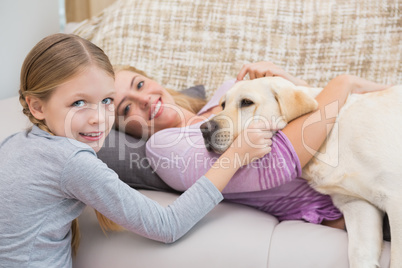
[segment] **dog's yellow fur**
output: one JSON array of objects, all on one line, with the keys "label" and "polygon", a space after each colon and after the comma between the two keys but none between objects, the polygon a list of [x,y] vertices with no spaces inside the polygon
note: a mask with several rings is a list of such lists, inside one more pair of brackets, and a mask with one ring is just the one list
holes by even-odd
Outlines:
[{"label": "dog's yellow fur", "polygon": [[[388,215],[390,222],[392,242],[391,247],[391,268],[400,267],[402,263],[402,194],[402,167],[401,163],[402,141],[402,86],[396,86],[380,92],[351,95],[341,110],[336,123],[328,137],[318,152],[311,152],[316,155],[303,169],[303,178],[309,181],[311,186],[322,193],[331,195],[334,203],[344,214],[349,238],[349,255],[350,267],[378,267],[382,244],[382,218],[385,211]],[[314,98],[321,89],[298,87],[280,77],[268,77],[238,83],[221,99],[225,104],[225,109],[210,120],[217,122],[216,138],[220,138],[220,129],[225,129],[225,138],[217,146],[210,144],[211,148],[219,153],[224,151],[251,120],[262,119],[269,123],[272,129],[282,129],[292,119],[315,109],[316,105]],[[246,99],[254,104],[242,107],[241,100]]]}]

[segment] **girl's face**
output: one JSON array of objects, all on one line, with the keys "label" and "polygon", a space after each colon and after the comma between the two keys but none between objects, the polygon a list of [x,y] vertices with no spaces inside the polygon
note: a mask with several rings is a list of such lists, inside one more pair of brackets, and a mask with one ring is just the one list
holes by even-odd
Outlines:
[{"label": "girl's face", "polygon": [[126,70],[121,70],[116,73],[115,81],[116,95],[115,101],[116,105],[116,115],[117,113],[116,123],[119,128],[132,135],[138,137],[148,137],[160,130],[173,127],[179,127],[182,121],[182,113],[180,109],[175,103],[173,97],[164,88],[154,81],[134,72]]},{"label": "girl's face", "polygon": [[42,104],[41,111],[46,124],[53,134],[77,140],[88,145],[98,152],[102,146],[106,137],[109,133],[114,121],[114,99],[115,95],[113,78],[103,70],[96,67],[91,67],[67,82],[57,87],[51,95],[49,99]]}]

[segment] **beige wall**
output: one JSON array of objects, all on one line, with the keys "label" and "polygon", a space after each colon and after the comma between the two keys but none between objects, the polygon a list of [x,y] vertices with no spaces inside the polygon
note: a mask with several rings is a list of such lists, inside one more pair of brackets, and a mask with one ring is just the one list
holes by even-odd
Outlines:
[{"label": "beige wall", "polygon": [[100,12],[106,7],[116,1],[114,0],[65,0],[66,12],[66,22],[79,22],[98,14]]}]

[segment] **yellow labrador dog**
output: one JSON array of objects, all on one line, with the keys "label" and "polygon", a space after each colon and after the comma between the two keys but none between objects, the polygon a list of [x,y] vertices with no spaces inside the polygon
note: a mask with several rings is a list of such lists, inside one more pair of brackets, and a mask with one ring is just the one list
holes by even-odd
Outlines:
[{"label": "yellow labrador dog", "polygon": [[[331,196],[334,203],[344,214],[349,236],[349,257],[350,267],[378,267],[382,246],[382,219],[385,211],[388,215],[390,222],[392,242],[391,249],[391,267],[402,267],[402,86],[395,86],[384,91],[365,94],[351,94],[340,112],[336,123],[329,136],[318,152],[311,151],[316,156],[303,168],[303,176],[317,191]],[[297,86],[280,77],[269,77],[236,83],[221,100],[223,111],[201,126],[207,148],[221,154],[227,149],[242,129],[254,119],[265,119],[273,129],[282,129],[292,119],[316,109],[317,103],[314,98],[322,90]]]}]

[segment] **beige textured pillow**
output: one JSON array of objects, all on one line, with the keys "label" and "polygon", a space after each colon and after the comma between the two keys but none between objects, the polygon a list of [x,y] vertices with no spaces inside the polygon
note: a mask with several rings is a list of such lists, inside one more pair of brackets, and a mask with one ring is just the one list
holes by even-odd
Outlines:
[{"label": "beige textured pillow", "polygon": [[402,83],[402,41],[401,0],[386,0],[382,1],[364,0],[353,1],[347,0],[304,0],[169,0],[119,0],[99,15],[87,21],[75,32],[102,47],[109,56],[113,64],[130,64],[145,71],[163,85],[178,90],[198,84],[205,85],[208,99],[224,80],[235,77],[243,64],[264,60],[270,60],[315,86],[324,86],[330,79],[339,74],[346,73],[354,74],[374,81],[386,83]]}]

